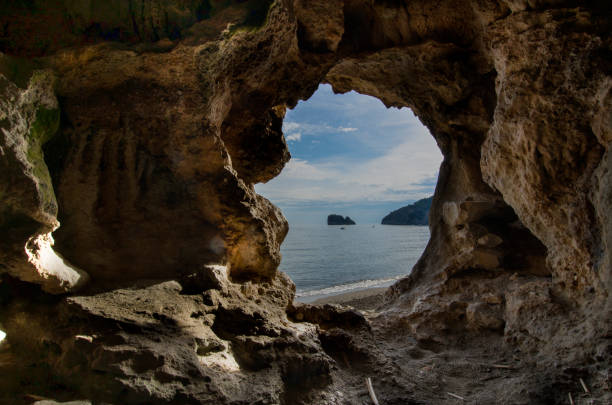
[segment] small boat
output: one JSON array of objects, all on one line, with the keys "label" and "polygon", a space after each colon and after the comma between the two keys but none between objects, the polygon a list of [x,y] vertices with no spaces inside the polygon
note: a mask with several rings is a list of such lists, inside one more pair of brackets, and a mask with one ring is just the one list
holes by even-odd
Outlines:
[{"label": "small boat", "polygon": [[345,230],[345,227],[340,227],[341,230]]}]

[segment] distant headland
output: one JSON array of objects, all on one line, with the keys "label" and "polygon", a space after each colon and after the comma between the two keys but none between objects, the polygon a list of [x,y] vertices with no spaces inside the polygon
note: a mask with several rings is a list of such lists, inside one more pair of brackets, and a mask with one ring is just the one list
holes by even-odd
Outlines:
[{"label": "distant headland", "polygon": [[419,200],[412,204],[401,208],[392,212],[383,218],[381,224],[386,225],[428,225],[429,212],[432,202],[433,197],[423,199]]},{"label": "distant headland", "polygon": [[340,215],[334,214],[332,214],[328,216],[327,220],[327,224],[330,225],[354,225],[356,224],[349,216],[343,217]]}]

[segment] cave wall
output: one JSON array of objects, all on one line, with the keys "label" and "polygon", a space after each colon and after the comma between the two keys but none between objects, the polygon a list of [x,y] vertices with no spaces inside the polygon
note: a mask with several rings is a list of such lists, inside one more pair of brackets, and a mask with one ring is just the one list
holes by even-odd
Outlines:
[{"label": "cave wall", "polygon": [[[61,1],[5,3],[0,10],[2,169],[0,176],[2,246],[0,271],[5,274],[0,325],[7,331],[15,359],[25,358],[32,348],[57,369],[38,378],[61,375],[64,380],[84,370],[84,364],[102,362],[101,370],[126,381],[107,390],[128,390],[136,401],[143,388],[140,373],[162,388],[139,398],[145,401],[188,397],[195,402],[203,389],[227,402],[268,398],[269,402],[290,401],[302,374],[309,389],[330,383],[313,375],[329,375],[330,362],[312,330],[299,332],[303,340],[288,338],[300,328],[287,320],[285,310],[292,300],[293,287],[278,270],[280,246],[289,226],[279,210],[253,190],[253,184],[276,177],[290,156],[281,131],[285,109],[310,96],[321,82],[330,83],[336,92],[356,91],[380,98],[388,107],[410,107],[432,133],[444,156],[430,216],[431,242],[412,272],[389,290],[383,317],[387,326],[417,339],[445,342],[470,334],[499,334],[510,345],[552,361],[562,349],[578,362],[598,350],[609,329],[611,274],[609,147],[612,137],[610,7],[603,2],[541,1],[452,1],[294,0],[231,2],[202,1],[82,3]],[[185,369],[160,370],[194,350],[191,339],[222,341],[204,354],[224,353],[246,371],[238,378],[256,385],[267,379],[275,383],[254,393],[227,393],[194,383],[184,390],[169,389]],[[181,331],[172,341],[176,351],[165,352],[153,341],[139,339],[157,322],[168,336]],[[210,377],[215,365],[195,366],[191,379],[219,384],[230,374]],[[16,336],[25,336],[22,317],[35,319],[37,337],[15,345]],[[78,389],[92,397],[110,398],[92,379]],[[73,335],[97,335],[106,336],[94,344],[71,340]],[[131,349],[112,357],[117,339]],[[181,294],[182,309],[163,307]],[[160,302],[160,307],[139,307],[142,298]],[[61,332],[47,323],[56,318],[63,321]],[[204,303],[189,292],[210,292]],[[119,295],[125,309],[109,309]],[[25,386],[7,384],[7,393],[23,390]],[[42,342],[60,347],[51,355]],[[112,322],[131,327],[124,335]],[[42,108],[55,114],[37,119]],[[265,361],[278,362],[263,373]],[[232,318],[242,319],[244,328],[234,325]],[[140,360],[149,351],[156,360]],[[257,346],[261,357],[248,355]],[[44,316],[31,314],[45,306]],[[203,327],[192,324],[203,317]]]}]

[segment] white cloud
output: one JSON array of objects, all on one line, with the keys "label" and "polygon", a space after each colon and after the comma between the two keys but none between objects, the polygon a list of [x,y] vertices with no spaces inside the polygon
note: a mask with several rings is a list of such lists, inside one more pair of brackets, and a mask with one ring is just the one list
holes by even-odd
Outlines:
[{"label": "white cloud", "polygon": [[340,127],[336,129],[341,132],[353,132],[358,130],[357,128],[347,127]]},{"label": "white cloud", "polygon": [[295,203],[311,201],[342,202],[387,201],[406,201],[432,195],[433,187],[429,182],[437,176],[442,157],[433,138],[423,126],[418,132],[380,157],[368,160],[327,159],[319,162],[311,162],[300,159],[292,159],[277,178],[264,185],[260,184],[256,186],[257,192],[277,203]]},{"label": "white cloud", "polygon": [[301,133],[297,132],[287,135],[286,136],[286,140],[289,141],[300,141],[302,136]]},{"label": "white cloud", "polygon": [[336,176],[336,174],[323,167],[311,164],[304,160],[294,158],[288,162],[282,172],[283,180],[290,182],[296,180],[300,181],[307,180],[314,180],[318,181],[327,180]]},{"label": "white cloud", "polygon": [[334,126],[326,124],[301,123],[289,121],[283,123],[283,132],[288,140],[292,140],[290,138],[293,134],[300,133],[300,139],[302,135],[313,136],[338,132],[346,133],[358,131],[358,128],[352,127]]},{"label": "white cloud", "polygon": [[416,185],[433,176],[438,172],[441,161],[441,154],[433,138],[426,129],[422,128],[418,136],[413,136],[404,142],[398,145],[382,156],[363,163],[354,168],[354,172],[350,174],[350,178],[358,178],[360,183],[369,184],[375,184],[380,188],[386,188],[394,190],[414,189]]},{"label": "white cloud", "polygon": [[300,128],[300,124],[296,122],[290,122],[284,121],[283,124],[282,129],[284,133],[289,133],[297,130]]},{"label": "white cloud", "polygon": [[[288,111],[283,127],[286,139],[302,159],[292,159],[278,177],[265,184],[256,185],[256,191],[278,204],[303,204],[309,202],[358,203],[365,202],[397,202],[418,199],[432,194],[442,157],[434,139],[409,109],[386,109],[379,100],[352,92],[342,96],[334,96],[330,86],[324,84],[312,97],[311,104],[300,104],[297,109]],[[338,141],[346,142],[346,148],[342,148]]]}]

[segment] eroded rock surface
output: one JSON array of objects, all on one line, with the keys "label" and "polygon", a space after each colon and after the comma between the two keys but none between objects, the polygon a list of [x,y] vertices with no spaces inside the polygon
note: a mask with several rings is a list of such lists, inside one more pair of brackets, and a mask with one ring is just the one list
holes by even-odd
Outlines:
[{"label": "eroded rock surface", "polygon": [[[288,322],[284,309],[291,303],[293,292],[291,281],[281,274],[268,283],[230,283],[226,267],[218,266],[200,270],[213,282],[206,288],[192,278],[155,284],[146,284],[89,296],[76,295],[66,299],[46,298],[44,310],[35,316],[25,316],[38,305],[22,298],[30,287],[17,283],[5,284],[3,293],[15,294],[4,307],[2,325],[12,337],[9,342],[12,357],[28,360],[12,365],[13,381],[1,383],[5,390],[1,399],[8,401],[17,394],[14,390],[18,387],[23,394],[35,391],[38,396],[62,400],[74,399],[73,393],[107,403],[280,403],[293,394],[296,384],[302,388],[322,386],[330,378],[331,360],[321,348],[315,325],[306,324],[296,325]],[[37,387],[37,382],[46,379],[61,381],[61,390],[52,384]],[[14,381],[21,381],[19,387],[14,386]]]},{"label": "eroded rock surface", "polygon": [[0,75],[0,137],[0,166],[2,173],[0,180],[0,195],[3,201],[0,210],[0,226],[3,236],[1,243],[0,258],[4,272],[23,280],[40,284],[47,292],[60,293],[77,289],[88,281],[87,273],[71,265],[53,250],[54,241],[51,233],[58,228],[57,213],[58,207],[51,178],[44,159],[43,147],[57,132],[60,119],[59,107],[53,90],[54,76],[49,70],[37,70],[27,61],[0,55],[0,68],[8,76]]},{"label": "eroded rock surface", "polygon": [[[611,12],[607,2],[545,1],[308,1],[290,0],[127,2],[83,2],[8,2],[0,6],[0,101],[1,157],[0,328],[8,334],[0,349],[2,398],[10,403],[83,400],[117,403],[360,403],[368,400],[363,378],[373,376],[378,395],[386,403],[454,403],[453,393],[472,403],[559,403],[569,398],[610,402],[611,227],[610,143],[612,139]],[[381,310],[366,317],[344,309],[292,305],[294,285],[276,270],[288,224],[278,209],[254,191],[252,184],[276,177],[290,157],[281,131],[285,109],[310,96],[323,81],[339,92],[354,90],[380,98],[387,106],[410,107],[430,130],[445,156],[430,213],[431,241],[412,273],[392,287]],[[579,378],[586,382],[592,392],[580,395]]]}]

